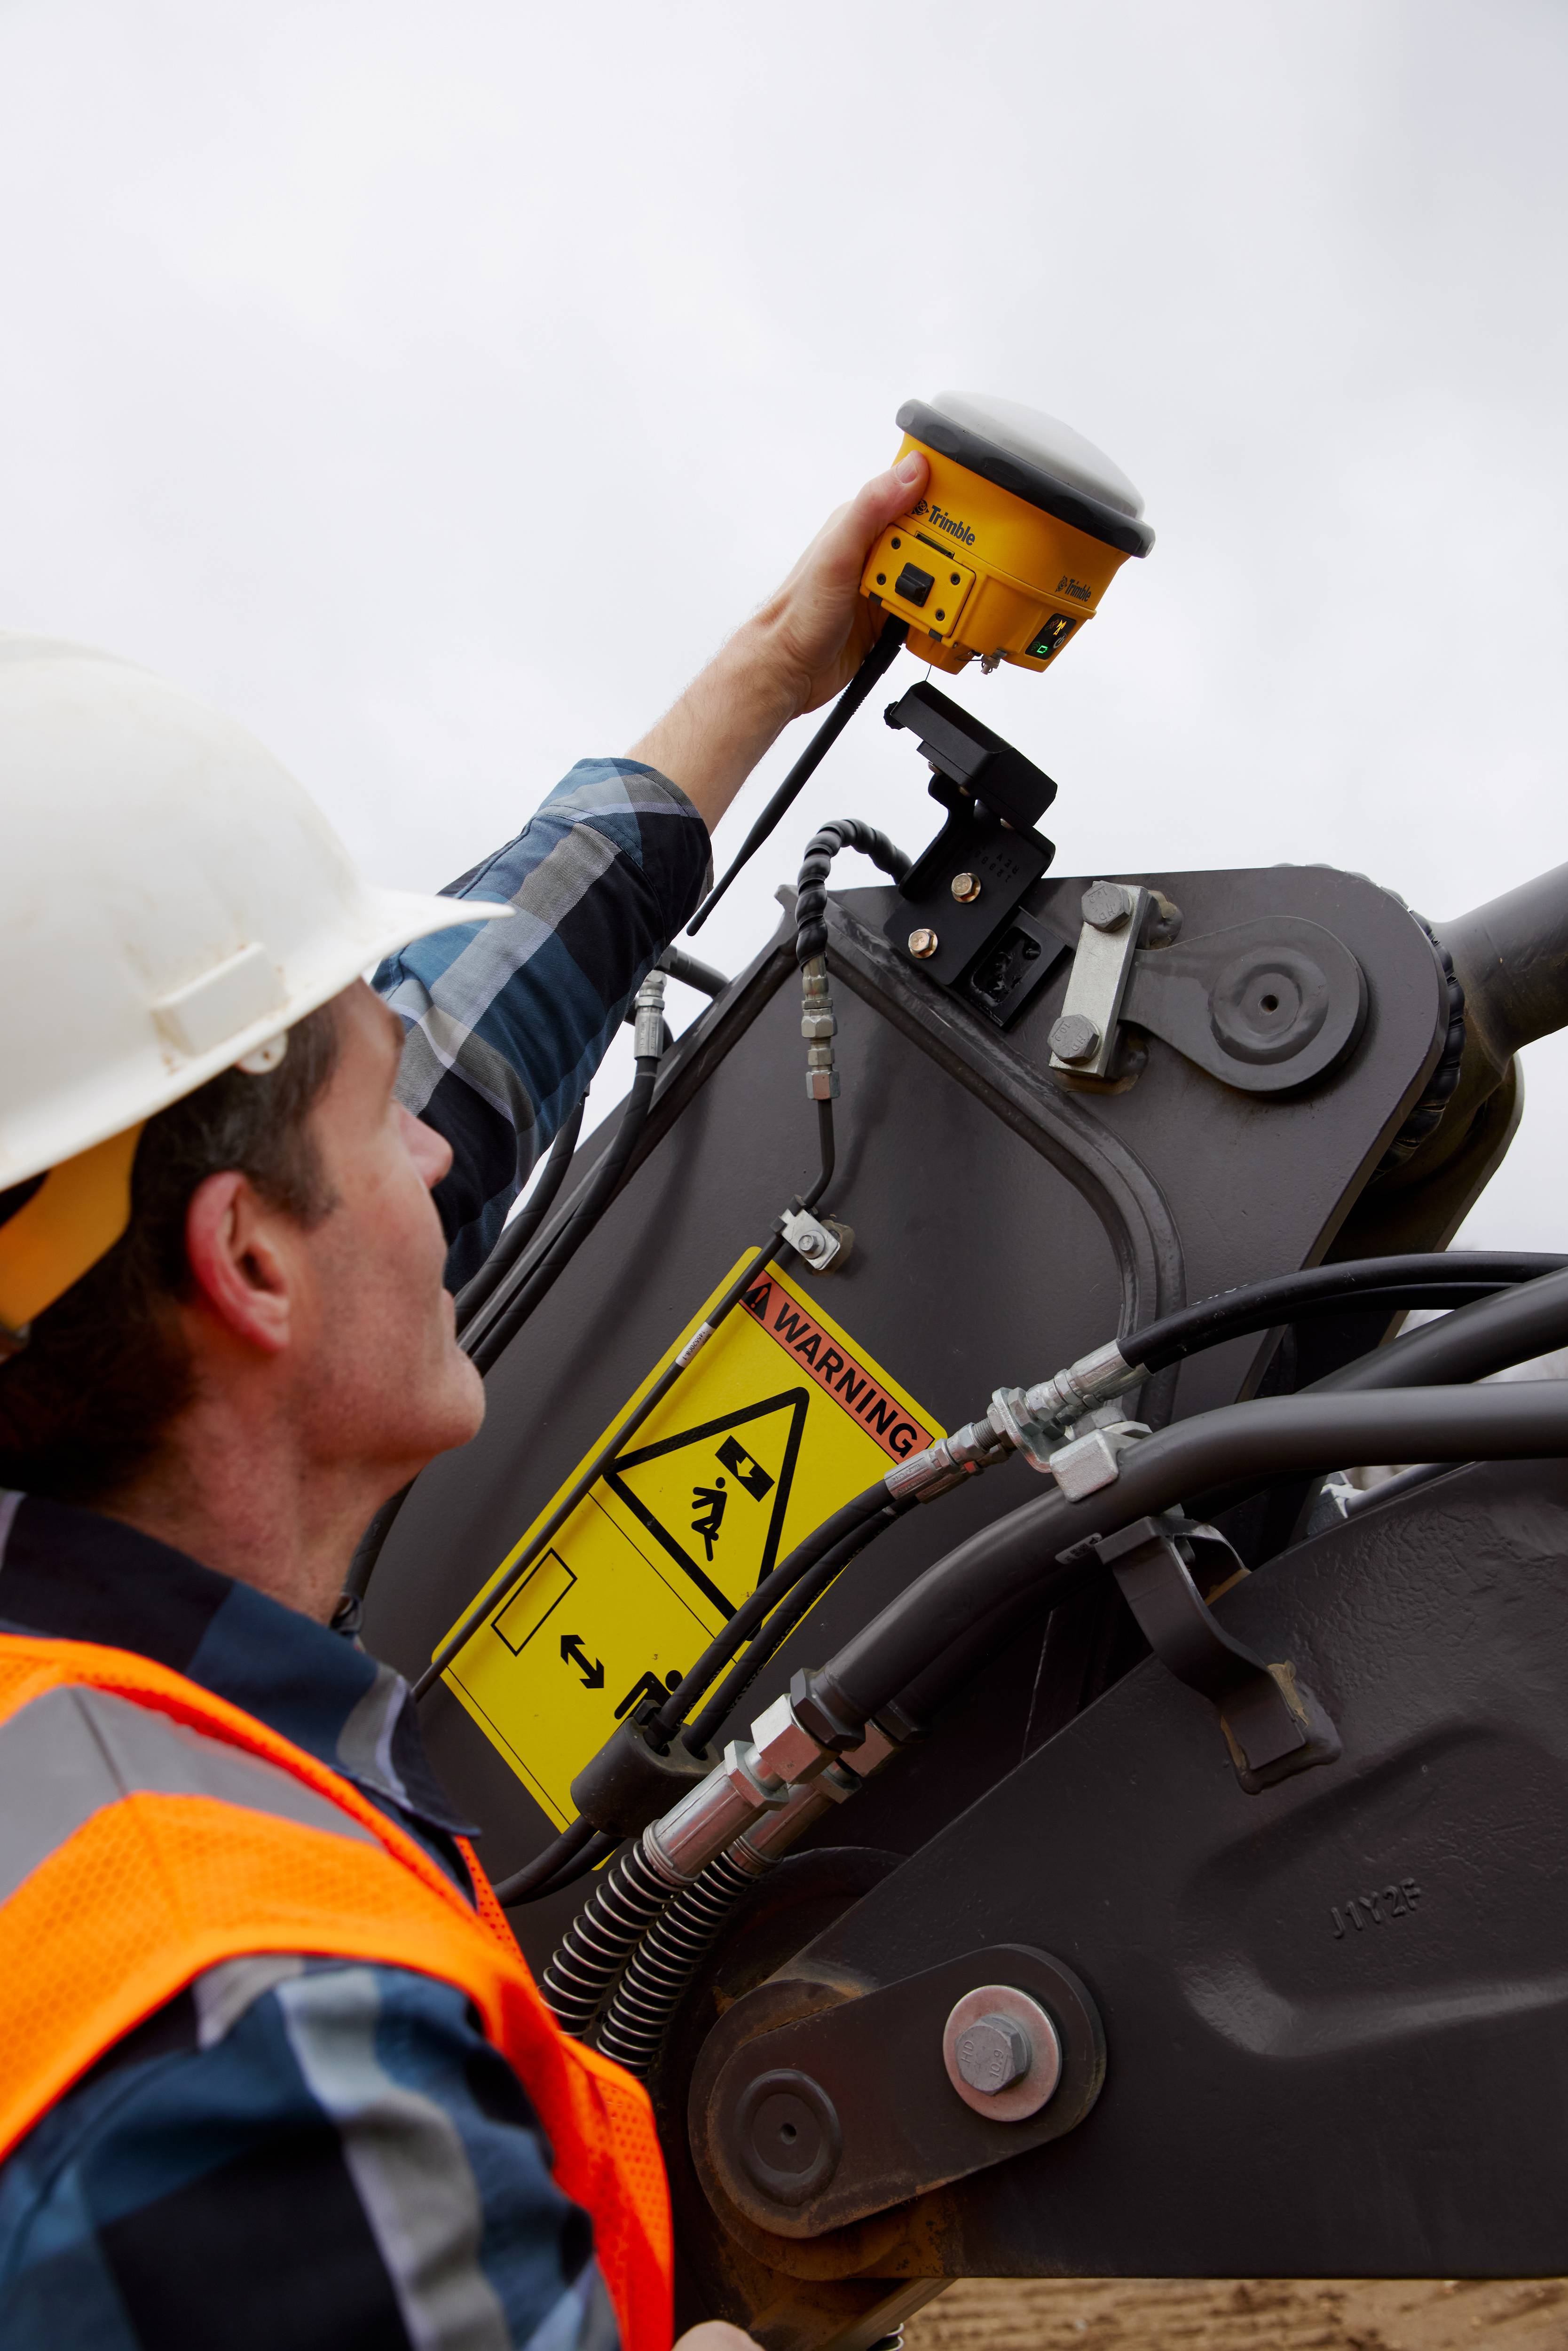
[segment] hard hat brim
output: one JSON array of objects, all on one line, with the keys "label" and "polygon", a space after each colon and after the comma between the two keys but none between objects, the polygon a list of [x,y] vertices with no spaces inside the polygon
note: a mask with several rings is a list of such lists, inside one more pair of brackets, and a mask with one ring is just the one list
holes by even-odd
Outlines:
[{"label": "hard hat brim", "polygon": [[0,1192],[21,1183],[157,1114],[295,1025],[400,949],[422,938],[514,914],[517,908],[505,902],[461,899],[361,885],[332,944],[334,950],[259,1016],[203,1052],[184,1053],[157,1029],[150,1005],[146,1049],[112,1072],[94,1071],[91,1083],[75,1089],[77,1100],[52,1100],[32,1134],[11,1127],[8,1149],[0,1154]]}]

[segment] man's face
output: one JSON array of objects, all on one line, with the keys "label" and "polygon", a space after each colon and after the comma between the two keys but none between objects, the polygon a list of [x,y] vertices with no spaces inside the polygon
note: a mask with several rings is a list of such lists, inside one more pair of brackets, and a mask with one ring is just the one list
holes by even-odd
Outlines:
[{"label": "man's face", "polygon": [[356,981],[333,1005],[341,1042],[337,1068],[311,1114],[311,1128],[335,1205],[302,1238],[309,1276],[298,1325],[298,1401],[307,1416],[310,1447],[321,1461],[385,1463],[389,1493],[436,1454],[467,1441],[479,1428],[485,1410],[483,1382],[455,1343],[454,1299],[443,1285],[445,1243],[431,1192],[451,1166],[451,1148],[439,1134],[415,1119],[392,1095],[404,1034],[399,1021],[365,984]]}]

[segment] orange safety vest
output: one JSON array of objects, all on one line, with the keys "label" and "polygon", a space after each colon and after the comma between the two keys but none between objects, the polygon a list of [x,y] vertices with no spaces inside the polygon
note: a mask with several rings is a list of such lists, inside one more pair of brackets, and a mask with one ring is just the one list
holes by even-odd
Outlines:
[{"label": "orange safety vest", "polygon": [[668,2351],[672,2335],[672,2253],[667,2186],[646,2093],[616,2065],[565,2036],[542,2001],[482,1870],[465,1843],[478,1896],[477,1915],[434,1861],[348,1781],[265,1724],[179,1674],[128,1651],[70,1641],[0,1635],[0,1972],[5,2014],[0,2076],[0,2161],[99,2055],[209,1968],[235,1958],[265,1953],[321,1955],[405,1968],[451,1983],[473,2002],[488,2038],[520,2076],[551,2147],[558,2185],[592,2216],[597,2254],[628,2351]]}]

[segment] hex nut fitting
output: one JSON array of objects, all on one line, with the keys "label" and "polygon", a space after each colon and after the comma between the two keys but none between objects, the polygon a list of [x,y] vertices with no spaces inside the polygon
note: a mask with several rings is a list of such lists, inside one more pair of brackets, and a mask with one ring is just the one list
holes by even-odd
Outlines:
[{"label": "hex nut fitting", "polygon": [[719,1771],[732,1791],[759,1809],[782,1802],[787,1789],[780,1774],[774,1771],[762,1756],[754,1740],[731,1740],[725,1749]]},{"label": "hex nut fitting", "polygon": [[798,1721],[787,1693],[776,1698],[752,1724],[751,1741],[760,1770],[770,1779],[793,1786],[813,1777],[833,1761],[833,1753]]},{"label": "hex nut fitting", "polygon": [[973,904],[982,893],[982,883],[978,876],[966,870],[954,875],[949,885],[952,897],[960,904]]},{"label": "hex nut fitting", "polygon": [[1100,1032],[1085,1016],[1079,1014],[1065,1014],[1057,1019],[1050,1031],[1049,1041],[1051,1050],[1058,1059],[1069,1065],[1092,1061],[1102,1042]]},{"label": "hex nut fitting", "polygon": [[1089,925],[1103,932],[1113,932],[1125,925],[1133,910],[1134,901],[1132,893],[1121,884],[1098,879],[1083,894],[1081,906],[1083,919]]},{"label": "hex nut fitting", "polygon": [[909,955],[918,960],[929,959],[938,952],[940,943],[937,934],[928,927],[920,926],[909,934],[907,944]]}]

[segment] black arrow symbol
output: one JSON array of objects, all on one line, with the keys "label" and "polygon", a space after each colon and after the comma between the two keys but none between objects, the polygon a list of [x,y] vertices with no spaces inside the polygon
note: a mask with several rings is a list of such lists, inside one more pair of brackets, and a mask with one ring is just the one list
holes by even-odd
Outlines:
[{"label": "black arrow symbol", "polygon": [[578,1665],[582,1673],[582,1687],[597,1691],[604,1686],[604,1669],[601,1661],[596,1661],[591,1666],[582,1648],[580,1636],[562,1635],[559,1646],[561,1659]]}]

